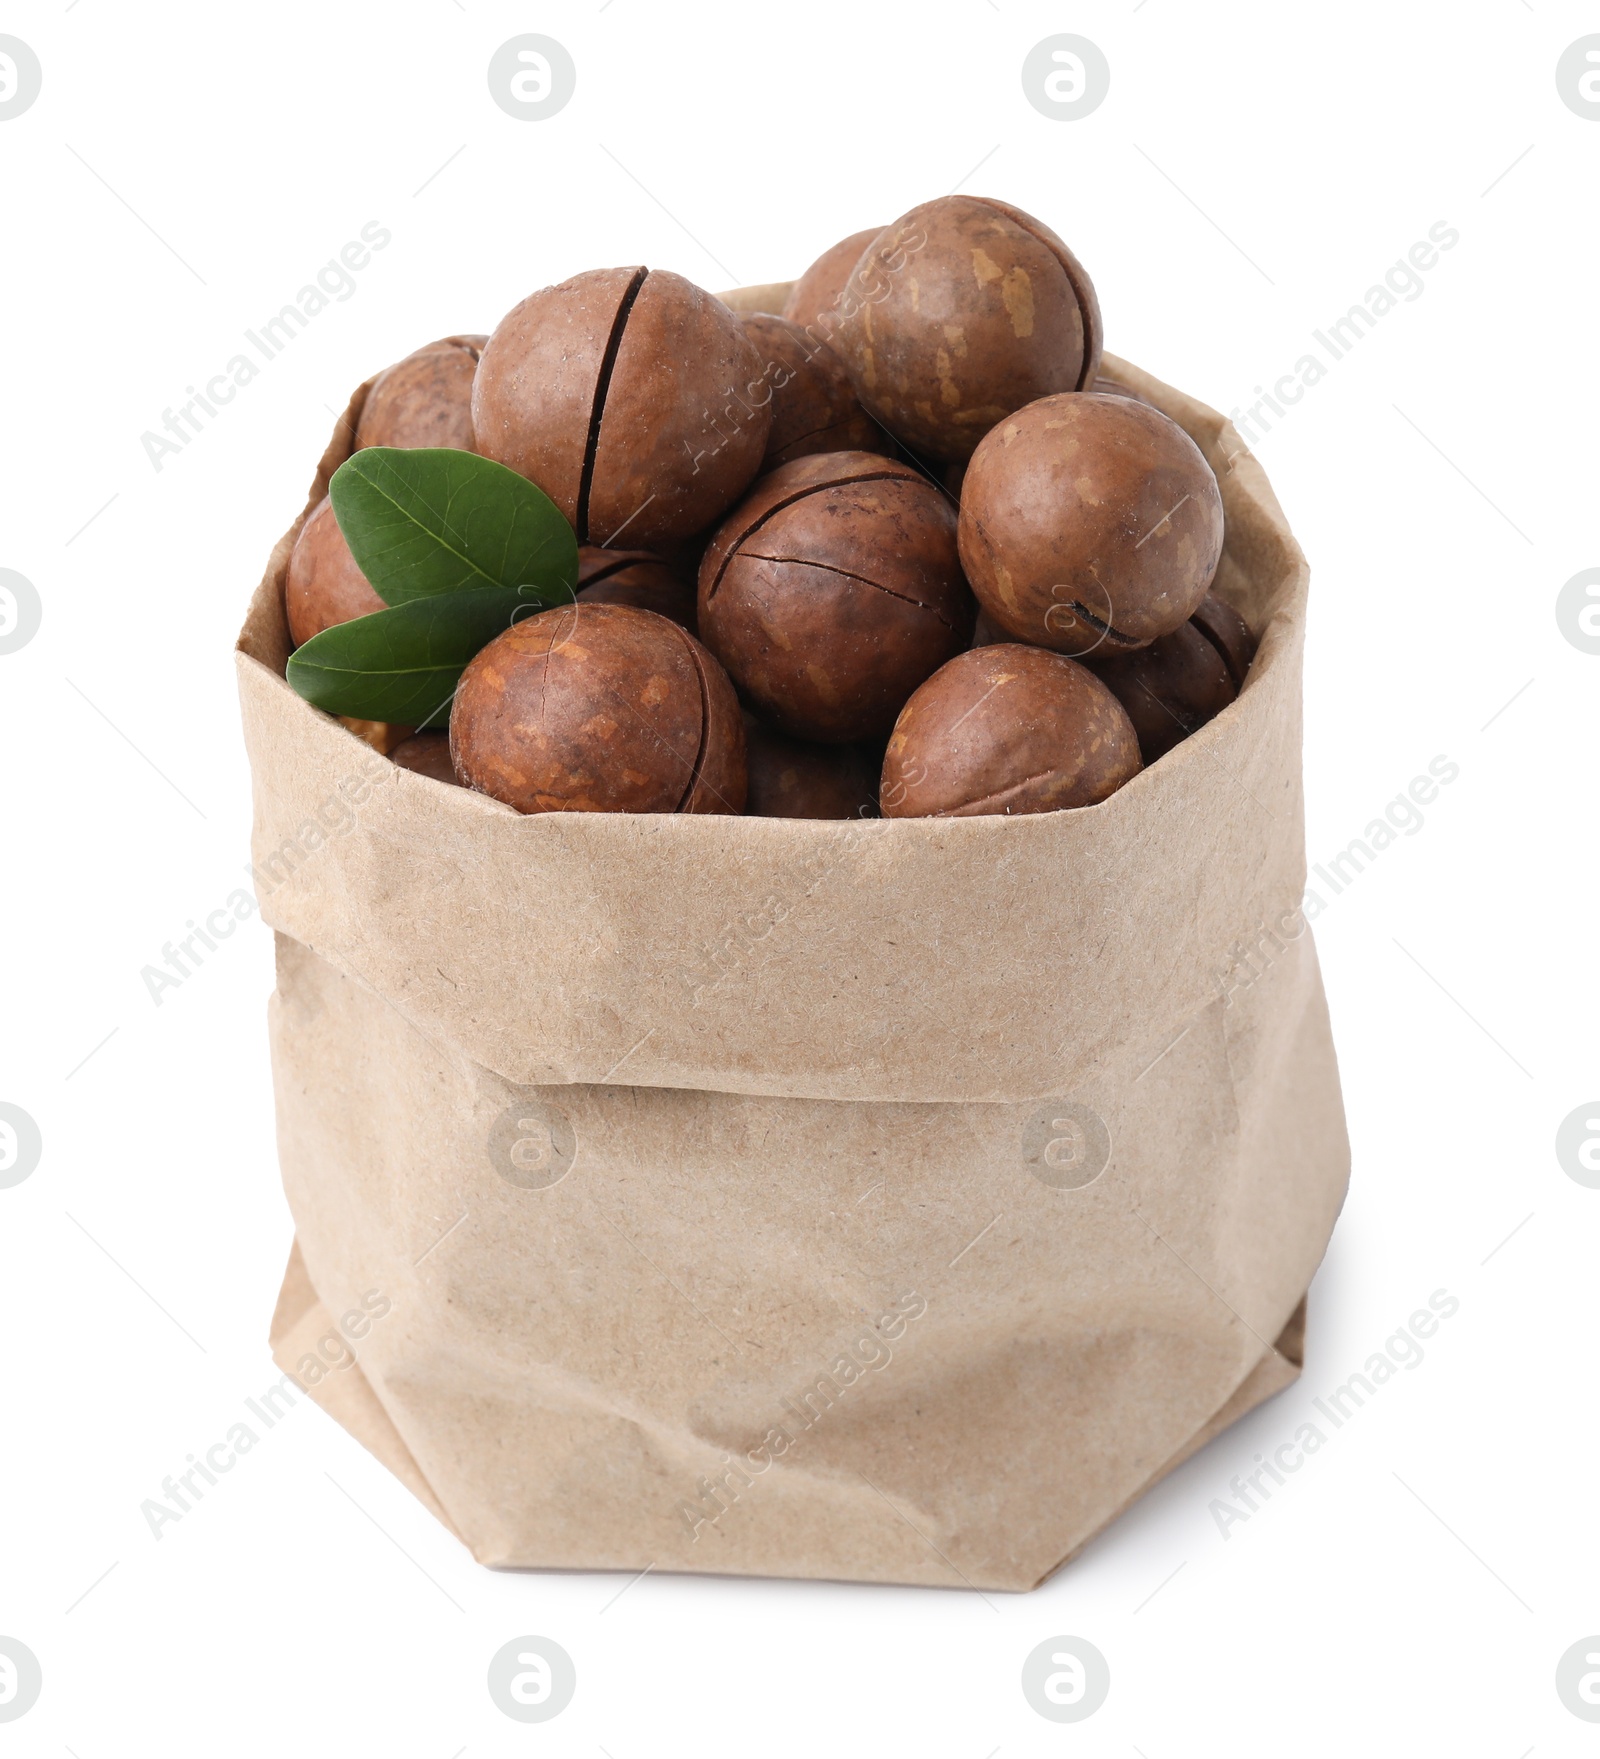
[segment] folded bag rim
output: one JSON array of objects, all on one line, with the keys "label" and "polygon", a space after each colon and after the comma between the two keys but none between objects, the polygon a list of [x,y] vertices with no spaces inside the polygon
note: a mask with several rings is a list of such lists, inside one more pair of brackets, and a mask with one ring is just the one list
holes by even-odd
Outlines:
[{"label": "folded bag rim", "polygon": [[[846,850],[871,870],[910,875],[930,889],[991,861],[997,872],[1031,863],[1067,879],[1118,845],[1150,840],[1223,775],[1233,780],[1230,871],[1239,884],[1199,904],[1191,894],[1218,883],[1210,876],[1161,876],[1163,918],[1203,917],[1210,926],[1203,950],[1174,942],[1165,989],[1149,1003],[1164,954],[1147,949],[1128,1006],[1179,1023],[1219,994],[1226,944],[1299,903],[1305,872],[1299,768],[1299,677],[1309,570],[1262,470],[1221,415],[1112,355],[1104,368],[1180,421],[1219,472],[1229,534],[1217,585],[1250,619],[1261,644],[1243,692],[1224,712],[1100,804],[1063,813],[833,822],[711,815],[519,814],[491,798],[396,771],[390,778],[414,840],[419,823],[456,852],[493,845],[495,861],[582,873],[625,861],[669,881],[699,872],[732,909],[747,902],[743,869],[780,861],[837,870]],[[712,982],[716,1007],[703,1010],[696,990],[689,1035],[673,1026],[635,1055],[636,1026],[671,1015],[672,989],[643,984],[635,1018],[613,987],[603,1000],[616,1032],[598,1031],[557,1007],[542,1036],[509,1020],[509,996],[489,1001],[456,1035],[463,1052],[517,1083],[601,1082],[625,1052],[630,1062],[613,1077],[622,1083],[824,1098],[1012,1100],[1064,1092],[1105,1050],[1105,1042],[1073,1044],[1070,1023],[1048,1072],[1041,1052],[1004,1071],[954,1068],[950,1052],[919,1070],[915,1051],[878,1042],[844,1045],[824,1065],[765,1023],[762,1049],[741,1042],[740,1006],[777,1007],[773,994]],[[370,749],[337,721],[298,697],[282,676],[289,649],[281,589],[292,543],[348,452],[370,382],[357,390],[320,464],[304,512],[276,546],[236,647],[257,796],[257,862],[270,856],[308,766],[326,778],[348,772]],[[370,934],[383,938],[360,894],[374,885],[371,869],[352,875],[348,852],[269,892],[263,917],[371,986],[412,1017],[451,1032],[452,1000],[434,994],[427,959],[396,946],[369,966]],[[883,994],[919,969],[909,949],[899,963],[887,956],[865,976]],[[1021,929],[989,923],[1001,961],[1032,957]],[[380,810],[372,838],[405,841]],[[604,911],[586,929],[603,961]],[[270,748],[281,732],[296,749],[292,766]],[[998,1001],[991,1009],[990,1047],[1002,1036]],[[761,287],[748,296],[768,306],[779,290]],[[1123,858],[1119,876],[1152,879]],[[850,907],[864,907],[863,892],[848,893]],[[971,973],[949,975],[954,991]]]}]

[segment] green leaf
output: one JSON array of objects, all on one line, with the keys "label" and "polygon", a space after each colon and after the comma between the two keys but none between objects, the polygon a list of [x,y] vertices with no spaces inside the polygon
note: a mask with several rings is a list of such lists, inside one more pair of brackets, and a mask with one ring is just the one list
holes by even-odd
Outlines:
[{"label": "green leaf", "polygon": [[302,697],[329,713],[419,727],[444,727],[462,670],[478,651],[513,623],[545,607],[536,600],[512,590],[496,587],[463,590],[417,599],[325,629],[298,648],[288,659],[287,681]]},{"label": "green leaf", "polygon": [[334,474],[329,487],[336,519],[356,561],[380,597],[391,607],[439,594],[486,588],[523,588],[547,604],[570,602],[577,579],[577,544],[571,527],[551,499],[532,482],[499,463],[461,450],[367,448],[353,454]]}]

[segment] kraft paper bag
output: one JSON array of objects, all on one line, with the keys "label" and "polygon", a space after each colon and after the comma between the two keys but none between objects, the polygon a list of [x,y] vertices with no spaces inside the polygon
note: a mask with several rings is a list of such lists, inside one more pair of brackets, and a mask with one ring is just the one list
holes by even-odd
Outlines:
[{"label": "kraft paper bag", "polygon": [[[271,1335],[277,1361],[489,1566],[701,1571],[1010,1589],[1036,1586],[1165,1473],[1299,1372],[1306,1290],[1343,1200],[1349,1156],[1333,1046],[1302,895],[1301,678],[1308,570],[1262,471],[1221,416],[1119,360],[1105,367],[1182,423],[1218,471],[1228,528],[1217,586],[1262,636],[1246,690],[1223,714],[1098,807],[1038,816],[836,823],[686,815],[520,814],[402,769],[290,691],[281,586],[296,526],[276,547],[236,655],[254,788],[254,867],[264,916],[276,931],[278,979],[271,1014],[279,1151],[297,1238]],[[321,465],[310,506],[347,453],[364,386]],[[777,309],[781,286],[725,296],[742,309]]]}]

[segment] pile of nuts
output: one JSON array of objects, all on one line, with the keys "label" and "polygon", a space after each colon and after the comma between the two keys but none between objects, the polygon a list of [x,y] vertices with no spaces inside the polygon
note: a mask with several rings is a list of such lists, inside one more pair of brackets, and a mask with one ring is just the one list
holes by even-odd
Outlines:
[{"label": "pile of nuts", "polygon": [[[1182,428],[1127,387],[1100,376],[1102,326],[1093,283],[1063,241],[1039,221],[997,200],[950,195],[834,246],[795,283],[782,313],[742,316],[677,274],[640,267],[592,271],[529,296],[488,337],[461,335],[432,344],[381,373],[366,397],[354,445],[472,450],[534,481],[570,521],[581,549],[574,601],[516,621],[466,665],[444,733],[418,733],[387,746],[397,764],[490,795],[520,811],[710,812],[817,818],[1034,813],[1098,803],[1228,705],[1243,687],[1255,644],[1241,615],[1209,590],[1224,547],[1222,498],[1209,463]],[[289,564],[285,609],[293,642],[383,608],[324,501],[304,525]]]}]

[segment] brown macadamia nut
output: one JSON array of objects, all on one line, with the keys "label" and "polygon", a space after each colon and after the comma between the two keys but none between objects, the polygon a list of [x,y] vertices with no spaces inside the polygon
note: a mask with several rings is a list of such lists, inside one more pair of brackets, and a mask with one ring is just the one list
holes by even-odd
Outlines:
[{"label": "brown macadamia nut", "polygon": [[1252,643],[1248,627],[1233,608],[1210,592],[1190,621],[1141,650],[1101,660],[1093,655],[1085,662],[1122,703],[1137,731],[1143,762],[1148,766],[1210,720],[1237,697],[1247,671]]},{"label": "brown macadamia nut", "polygon": [[966,816],[1044,812],[1093,804],[1109,796],[1141,769],[1137,737],[1130,719],[1111,691],[1078,662],[1036,647],[1006,644],[964,652],[937,672],[906,702],[889,741],[879,789],[884,817]]},{"label": "brown macadamia nut", "polygon": [[853,302],[834,343],[869,414],[920,458],[963,461],[997,422],[1042,396],[1080,390],[1094,382],[1103,343],[1099,308],[1091,280],[1063,241],[1043,223],[994,199],[953,195],[916,207],[884,231],[863,259]]},{"label": "brown macadamia nut", "polygon": [[291,552],[285,581],[285,607],[291,640],[297,647],[325,629],[386,608],[356,563],[338,525],[330,500],[325,497],[306,521]]},{"label": "brown macadamia nut", "polygon": [[1044,398],[1012,414],[987,435],[972,458],[962,489],[959,548],[967,576],[989,620],[1014,638],[1069,654],[1109,656],[1143,646],[1181,626],[1197,608],[1217,570],[1224,538],[1223,506],[1216,478],[1196,444],[1173,420],[1144,403],[1118,396],[1070,394]]},{"label": "brown macadamia nut", "polygon": [[802,456],[841,450],[876,451],[886,443],[883,433],[861,407],[842,363],[827,345],[811,340],[798,325],[766,313],[746,316],[743,324],[763,363],[759,381],[746,390],[748,401],[771,399],[772,425],[762,469],[764,473]]},{"label": "brown macadamia nut", "polygon": [[695,590],[692,578],[687,578],[658,557],[644,551],[614,551],[583,545],[579,551],[579,575],[576,596],[580,602],[627,604],[666,616],[693,634],[695,625]]},{"label": "brown macadamia nut", "polygon": [[831,247],[808,268],[792,286],[781,315],[804,330],[809,328],[825,342],[838,327],[844,289],[861,257],[883,230],[879,227],[852,234]]},{"label": "brown macadamia nut", "polygon": [[529,296],[501,321],[484,351],[473,383],[472,416],[477,450],[534,481],[557,503],[583,542],[612,546],[619,540],[653,550],[701,531],[722,515],[753,480],[765,451],[771,420],[770,406],[749,407],[740,394],[760,373],[761,363],[737,316],[713,296],[673,273],[639,267],[592,271]]},{"label": "brown macadamia nut", "polygon": [[394,746],[388,754],[393,762],[402,767],[441,782],[457,785],[457,780],[450,754],[448,734],[441,732],[423,732],[414,734]]},{"label": "brown macadamia nut", "polygon": [[403,448],[442,447],[473,451],[471,397],[476,365],[487,337],[466,335],[442,339],[414,352],[379,375],[370,388],[358,423],[354,449],[376,446]]},{"label": "brown macadamia nut", "polygon": [[1208,592],[1190,620],[1221,653],[1236,695],[1242,690],[1257,650],[1256,638],[1242,614],[1233,606],[1214,592]]},{"label": "brown macadamia nut", "polygon": [[745,732],[734,690],[717,662],[682,627],[652,612],[618,604],[578,604],[538,613],[498,635],[467,664],[450,717],[450,747],[456,775],[462,782],[523,812],[576,811],[742,813],[746,798]]},{"label": "brown macadamia nut", "polygon": [[941,491],[910,467],[864,452],[840,452],[799,459],[768,475],[717,532],[700,566],[698,628],[761,717],[784,733],[827,743],[844,743],[884,736],[913,689],[968,642],[974,610],[955,552],[955,512]]},{"label": "brown macadamia nut", "polygon": [[751,718],[747,722],[748,752],[747,815],[817,819],[842,819],[877,816],[877,788],[881,762],[880,745],[825,745],[794,739],[761,726]]}]

